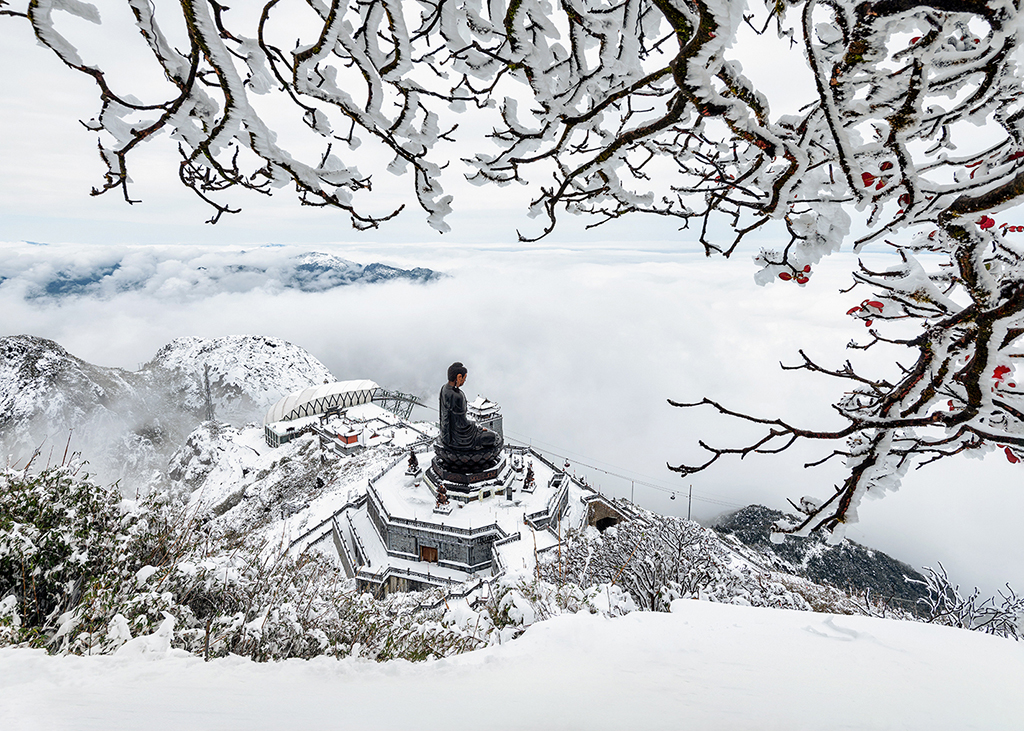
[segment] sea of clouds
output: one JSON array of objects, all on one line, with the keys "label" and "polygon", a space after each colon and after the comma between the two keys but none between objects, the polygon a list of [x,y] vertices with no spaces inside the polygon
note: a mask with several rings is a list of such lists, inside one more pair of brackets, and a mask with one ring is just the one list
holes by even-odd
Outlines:
[{"label": "sea of clouds", "polygon": [[[806,287],[784,282],[760,288],[753,283],[754,265],[746,261],[707,260],[697,252],[681,253],[664,244],[631,242],[628,249],[615,244],[525,249],[455,245],[204,248],[6,245],[0,292],[0,335],[24,333],[51,338],[88,362],[134,370],[174,337],[255,334],[279,337],[303,347],[327,365],[338,379],[370,378],[389,388],[412,392],[433,405],[448,365],[458,359],[469,367],[468,396],[483,395],[501,404],[507,436],[549,450],[611,495],[630,496],[651,509],[686,515],[691,484],[693,516],[706,520],[727,509],[755,502],[786,510],[786,498],[825,497],[843,474],[838,459],[808,471],[802,465],[840,445],[801,446],[781,455],[731,460],[683,480],[666,465],[704,460],[698,440],[736,445],[759,429],[715,416],[708,407],[682,410],[666,403],[711,398],[726,406],[820,430],[841,425],[830,405],[848,387],[844,382],[778,366],[798,362],[801,348],[827,366],[839,366],[850,356],[874,375],[894,376],[893,352],[846,350],[847,342],[864,336],[863,323],[843,314],[867,292],[839,293],[848,283],[852,256],[836,255],[817,267]],[[921,566],[941,562],[964,583],[996,589],[1005,581],[1024,587],[1024,567],[1009,558],[1024,551],[1024,540],[1013,516],[1024,509],[1019,470],[993,454],[986,459],[951,461],[910,474],[899,492],[864,503],[849,536]],[[427,268],[447,275],[430,281],[400,280],[309,290],[282,285],[282,274],[312,252],[351,262],[382,262],[401,269]],[[115,273],[145,285],[120,289],[113,277],[57,297],[38,294],[59,271],[87,279],[120,262]],[[234,270],[244,260],[256,271]]]}]

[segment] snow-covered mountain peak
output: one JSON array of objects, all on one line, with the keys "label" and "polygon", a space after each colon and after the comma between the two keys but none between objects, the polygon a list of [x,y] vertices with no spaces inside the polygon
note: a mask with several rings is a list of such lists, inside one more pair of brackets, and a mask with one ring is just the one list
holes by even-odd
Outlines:
[{"label": "snow-covered mountain peak", "polygon": [[137,376],[121,369],[94,366],[72,355],[54,341],[29,335],[0,337],[0,427],[5,441],[12,437],[22,422],[35,419],[54,425],[73,425],[88,413],[106,409],[111,403],[132,396],[139,385]]},{"label": "snow-covered mountain peak", "polygon": [[197,409],[205,405],[205,381],[208,375],[212,400],[220,419],[237,423],[260,419],[265,410],[283,396],[301,389],[335,380],[330,371],[318,360],[301,348],[283,340],[261,336],[235,335],[216,338],[185,337],[176,339],[159,350],[154,359],[142,369],[156,378],[178,379],[190,406]]},{"label": "snow-covered mountain peak", "polygon": [[294,257],[299,266],[303,265],[329,267],[341,269],[346,267],[362,269],[361,265],[333,254],[324,252],[308,252]]},{"label": "snow-covered mountain peak", "polygon": [[326,367],[303,349],[280,339],[240,335],[215,338],[182,337],[166,345],[139,372],[93,365],[71,354],[54,341],[23,335],[0,338],[0,459],[21,465],[41,446],[44,460],[51,449],[58,455],[71,435],[71,451],[80,451],[90,463],[90,470],[106,481],[121,480],[124,488],[141,487],[165,470],[169,456],[198,425],[209,417],[238,425],[260,420],[268,408],[286,394],[335,379]]}]

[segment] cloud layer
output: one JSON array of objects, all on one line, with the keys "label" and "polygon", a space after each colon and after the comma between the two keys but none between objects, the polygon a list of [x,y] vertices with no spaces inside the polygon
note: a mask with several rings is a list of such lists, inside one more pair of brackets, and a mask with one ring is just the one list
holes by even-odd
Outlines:
[{"label": "cloud layer", "polygon": [[298,252],[287,247],[271,245],[246,249],[233,248],[92,246],[88,247],[34,244],[9,244],[0,265],[0,287],[19,293],[27,299],[58,299],[68,297],[112,298],[128,292],[139,292],[152,299],[178,301],[204,299],[219,294],[257,291],[272,294],[291,289],[307,292],[319,292],[354,284],[369,284],[400,279],[426,283],[442,275],[425,268],[403,269],[377,263],[361,264],[322,252]]},{"label": "cloud layer", "polygon": [[[693,515],[706,519],[732,505],[760,502],[784,510],[786,498],[827,494],[842,472],[837,463],[805,471],[802,464],[830,452],[832,444],[728,463],[683,481],[665,466],[700,459],[699,438],[737,443],[746,431],[701,409],[683,410],[668,406],[666,399],[696,401],[707,396],[728,405],[820,429],[839,424],[829,406],[845,385],[801,372],[781,372],[779,362],[795,363],[799,347],[825,364],[839,364],[853,354],[844,345],[863,333],[863,325],[842,315],[862,293],[839,295],[850,261],[839,255],[822,264],[806,288],[784,283],[761,288],[752,283],[753,267],[740,262],[717,262],[640,243],[628,250],[614,247],[512,251],[494,247],[331,248],[339,258],[383,262],[400,268],[429,267],[452,275],[429,283],[402,281],[313,292],[263,285],[225,290],[166,277],[162,285],[90,297],[25,299],[19,286],[0,286],[0,329],[4,334],[27,333],[55,339],[76,355],[97,364],[135,369],[174,337],[255,334],[280,337],[301,346],[325,363],[339,379],[370,378],[387,387],[415,393],[432,405],[449,363],[459,359],[469,366],[468,395],[482,394],[502,404],[507,435],[568,456],[576,468],[610,494],[628,496],[653,509],[686,515],[689,484],[693,484]],[[861,521],[848,535],[919,565],[942,561],[954,577],[995,588],[1007,580],[1024,587],[1024,569],[1004,556],[1020,555],[1024,541],[1011,517],[1024,508],[1019,469],[991,458],[936,466],[909,475],[900,492],[861,506]],[[57,255],[49,266],[65,269],[80,258],[95,263],[107,255],[87,248],[46,248]],[[856,353],[873,373],[886,375],[896,353]],[[282,262],[307,252],[286,247],[259,254]],[[226,252],[196,250],[188,261],[225,261]],[[586,470],[578,462],[605,469]]]}]

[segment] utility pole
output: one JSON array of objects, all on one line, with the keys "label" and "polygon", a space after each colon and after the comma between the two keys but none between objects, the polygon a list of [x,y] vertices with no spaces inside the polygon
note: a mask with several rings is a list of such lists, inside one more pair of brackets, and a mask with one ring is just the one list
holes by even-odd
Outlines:
[{"label": "utility pole", "polygon": [[630,502],[635,504],[634,497],[634,482],[635,481],[631,480],[631,495]]},{"label": "utility pole", "polygon": [[692,482],[689,486],[688,507],[688,511],[687,520],[689,521],[691,518],[692,496]]}]

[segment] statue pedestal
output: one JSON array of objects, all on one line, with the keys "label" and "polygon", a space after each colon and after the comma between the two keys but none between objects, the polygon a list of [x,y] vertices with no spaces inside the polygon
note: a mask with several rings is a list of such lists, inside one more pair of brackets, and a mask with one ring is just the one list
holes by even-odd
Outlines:
[{"label": "statue pedestal", "polygon": [[424,480],[435,498],[441,485],[445,487],[449,500],[464,503],[480,500],[504,493],[506,489],[512,482],[514,474],[505,455],[501,454],[497,464],[478,472],[457,472],[447,469],[441,465],[436,457],[424,474]]}]

